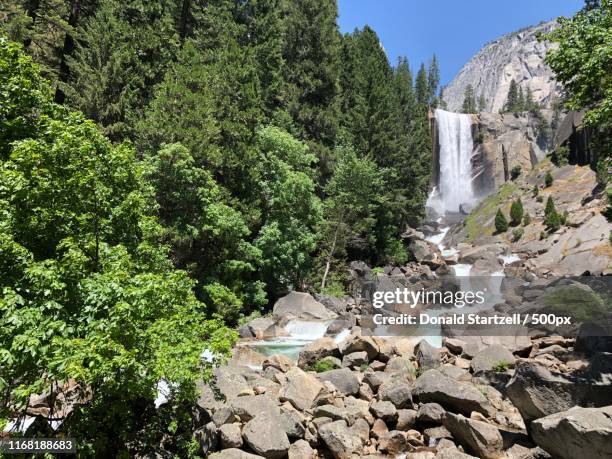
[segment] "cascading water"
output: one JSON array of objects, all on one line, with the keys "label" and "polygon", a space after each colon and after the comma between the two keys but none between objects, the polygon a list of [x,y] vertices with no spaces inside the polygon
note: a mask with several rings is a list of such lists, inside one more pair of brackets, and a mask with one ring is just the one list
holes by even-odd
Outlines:
[{"label": "cascading water", "polygon": [[475,200],[472,181],[473,177],[472,163],[473,143],[471,129],[472,121],[470,115],[449,112],[436,108],[435,115],[438,137],[440,148],[438,157],[439,161],[439,179],[427,202],[427,206],[435,210],[437,214],[442,215],[448,212],[459,212],[461,204],[474,204]]}]

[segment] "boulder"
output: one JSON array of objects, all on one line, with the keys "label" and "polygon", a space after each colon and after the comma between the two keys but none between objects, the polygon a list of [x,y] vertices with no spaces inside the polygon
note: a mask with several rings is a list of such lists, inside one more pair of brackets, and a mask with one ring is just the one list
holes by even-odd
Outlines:
[{"label": "boulder", "polygon": [[462,340],[457,338],[444,337],[442,343],[449,351],[456,355],[461,355],[464,347],[466,343]]},{"label": "boulder", "polygon": [[434,261],[437,257],[437,252],[434,246],[430,243],[424,240],[415,239],[411,241],[408,247],[414,258],[418,263],[425,263]]},{"label": "boulder", "polygon": [[338,345],[332,337],[322,337],[308,344],[300,351],[298,359],[298,366],[303,367],[313,364],[319,360],[329,356],[336,357],[340,356]]},{"label": "boulder", "polygon": [[348,368],[342,368],[328,371],[317,374],[317,378],[321,381],[328,381],[332,383],[339,392],[345,395],[355,395],[359,393],[360,382],[356,375]]},{"label": "boulder", "polygon": [[565,411],[576,405],[590,407],[606,406],[612,399],[612,384],[601,384],[601,375],[597,375],[595,370],[592,374],[584,373],[589,377],[581,377],[552,372],[541,364],[531,361],[522,361],[517,366],[514,375],[506,387],[506,392],[513,404],[519,411],[526,424],[536,419],[561,411]]},{"label": "boulder", "polygon": [[353,454],[358,453],[363,446],[362,440],[358,433],[348,427],[347,423],[343,420],[339,420],[322,425],[319,429],[318,433],[320,438],[326,446],[335,459],[347,459]]},{"label": "boulder", "polygon": [[290,445],[287,435],[282,427],[279,415],[266,412],[262,412],[245,424],[242,433],[244,440],[254,452],[270,459],[282,458],[287,455]]},{"label": "boulder", "polygon": [[273,355],[268,357],[263,361],[262,365],[262,369],[264,370],[269,367],[275,368],[285,373],[292,367],[295,366],[295,362],[287,356],[278,354]]},{"label": "boulder", "polygon": [[207,455],[208,459],[266,459],[261,456],[249,453],[236,448],[232,448],[228,449],[225,449],[219,452],[215,452],[208,456]]},{"label": "boulder", "polygon": [[342,366],[345,367],[360,367],[360,366],[368,363],[368,355],[364,350],[359,352],[355,352],[348,354],[344,355],[342,361]]},{"label": "boulder", "polygon": [[375,417],[382,420],[386,422],[394,422],[397,418],[397,410],[395,406],[391,402],[387,401],[376,401],[370,406],[370,410]]},{"label": "boulder", "polygon": [[261,395],[253,395],[238,397],[231,401],[230,406],[233,413],[240,418],[243,423],[249,421],[261,413],[279,414],[280,410],[276,403],[268,396],[263,394]]},{"label": "boulder", "polygon": [[373,338],[368,336],[350,335],[339,344],[339,349],[342,355],[345,355],[357,352],[366,352],[368,359],[372,360],[375,359],[379,352],[379,349]]},{"label": "boulder", "polygon": [[475,420],[459,415],[448,413],[444,422],[445,427],[449,430],[457,441],[466,447],[472,452],[485,459],[499,459],[504,457],[503,448],[503,439],[499,430],[491,424],[481,421]]},{"label": "boulder", "polygon": [[222,395],[228,400],[235,398],[243,391],[252,389],[248,383],[247,383],[245,375],[249,373],[248,369],[241,367],[240,368],[234,367],[220,367],[215,370],[215,383],[216,387],[220,393]]},{"label": "boulder", "polygon": [[612,457],[612,405],[604,407],[596,408],[574,407],[568,410],[550,415],[533,421],[530,426],[530,433],[536,444],[556,458],[565,459],[585,458],[592,459],[603,459]]},{"label": "boulder", "polygon": [[293,367],[285,374],[286,380],[279,394],[280,401],[288,401],[297,409],[302,411],[312,407],[316,398],[323,389],[323,386],[318,379],[297,367]]},{"label": "boulder", "polygon": [[438,367],[440,364],[440,350],[430,345],[428,341],[423,339],[416,345],[414,351],[420,368],[426,369]]},{"label": "boulder", "polygon": [[289,439],[299,439],[304,438],[305,428],[302,422],[302,416],[296,411],[292,410],[282,409],[280,417],[280,422],[284,431],[287,435]]},{"label": "boulder", "polygon": [[276,301],[273,310],[273,315],[278,319],[331,320],[337,318],[337,314],[329,310],[322,304],[314,299],[310,294],[301,292],[292,292]]},{"label": "boulder", "polygon": [[417,419],[419,422],[432,423],[442,423],[446,414],[446,412],[442,406],[437,403],[423,403],[419,408],[417,414]]},{"label": "boulder", "polygon": [[222,406],[216,410],[212,416],[212,420],[218,428],[219,427],[225,424],[232,423],[234,420],[234,416],[233,412],[231,408],[227,406]]},{"label": "boulder", "polygon": [[231,424],[226,424],[222,425],[219,429],[219,437],[223,449],[232,448],[240,448],[243,444],[241,433],[240,424],[236,423]]},{"label": "boulder", "polygon": [[475,375],[481,372],[493,370],[496,366],[505,364],[509,367],[514,367],[515,359],[514,355],[503,346],[499,345],[491,345],[477,352],[474,356],[471,362],[471,367]]},{"label": "boulder", "polygon": [[494,415],[494,409],[484,395],[475,387],[468,383],[460,382],[446,376],[438,370],[432,369],[424,373],[415,381],[412,392],[413,398],[417,398],[421,403],[434,402],[440,404],[448,410],[465,414],[469,416],[472,411],[477,411],[488,416]]},{"label": "boulder", "polygon": [[396,428],[401,431],[405,431],[413,428],[416,423],[417,410],[411,409],[399,409],[398,412],[398,416]]},{"label": "boulder", "polygon": [[413,404],[412,399],[412,395],[411,390],[409,384],[399,382],[386,389],[382,397],[382,400],[391,402],[397,409],[412,408]]},{"label": "boulder", "polygon": [[253,320],[247,323],[246,326],[251,336],[260,339],[275,337],[277,334],[277,332],[274,319],[265,317],[261,317]]},{"label": "boulder", "polygon": [[288,459],[315,459],[315,451],[311,447],[307,441],[303,440],[298,440],[290,446],[288,453]]},{"label": "boulder", "polygon": [[379,440],[379,450],[394,456],[396,456],[410,449],[405,433],[397,430],[392,430],[381,436]]}]

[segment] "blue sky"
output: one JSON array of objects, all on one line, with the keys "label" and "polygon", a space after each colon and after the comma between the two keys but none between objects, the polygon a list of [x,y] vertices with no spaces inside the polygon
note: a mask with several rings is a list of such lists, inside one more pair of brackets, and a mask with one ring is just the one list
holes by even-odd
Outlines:
[{"label": "blue sky", "polygon": [[442,84],[448,83],[466,62],[486,43],[500,36],[518,29],[560,16],[571,16],[583,6],[583,0],[339,0],[339,25],[342,32],[351,32],[357,27],[368,25],[377,32],[392,64],[395,65],[398,56],[406,55],[413,69],[417,68],[420,62],[428,62],[435,52],[440,63]]}]

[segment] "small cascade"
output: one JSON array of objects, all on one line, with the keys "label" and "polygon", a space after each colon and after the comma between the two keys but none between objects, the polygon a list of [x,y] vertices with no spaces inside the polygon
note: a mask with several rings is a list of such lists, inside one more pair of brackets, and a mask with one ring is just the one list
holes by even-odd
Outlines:
[{"label": "small cascade", "polygon": [[454,113],[436,108],[435,115],[439,146],[440,146],[438,158],[439,164],[439,178],[427,202],[427,206],[431,208],[439,215],[447,213],[459,213],[461,205],[473,205],[476,200],[473,188],[473,180],[472,157],[473,153],[472,122],[470,115]]}]

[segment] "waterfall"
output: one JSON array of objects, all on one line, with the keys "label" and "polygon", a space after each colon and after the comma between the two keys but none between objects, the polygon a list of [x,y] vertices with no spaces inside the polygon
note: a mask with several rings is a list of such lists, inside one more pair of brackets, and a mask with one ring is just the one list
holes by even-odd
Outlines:
[{"label": "waterfall", "polygon": [[439,179],[426,204],[435,210],[437,214],[442,215],[448,212],[459,212],[461,204],[474,204],[475,200],[472,182],[473,177],[472,164],[473,141],[471,131],[471,115],[454,113],[437,109],[435,115],[438,137],[438,142],[440,147],[438,156],[439,166]]}]

